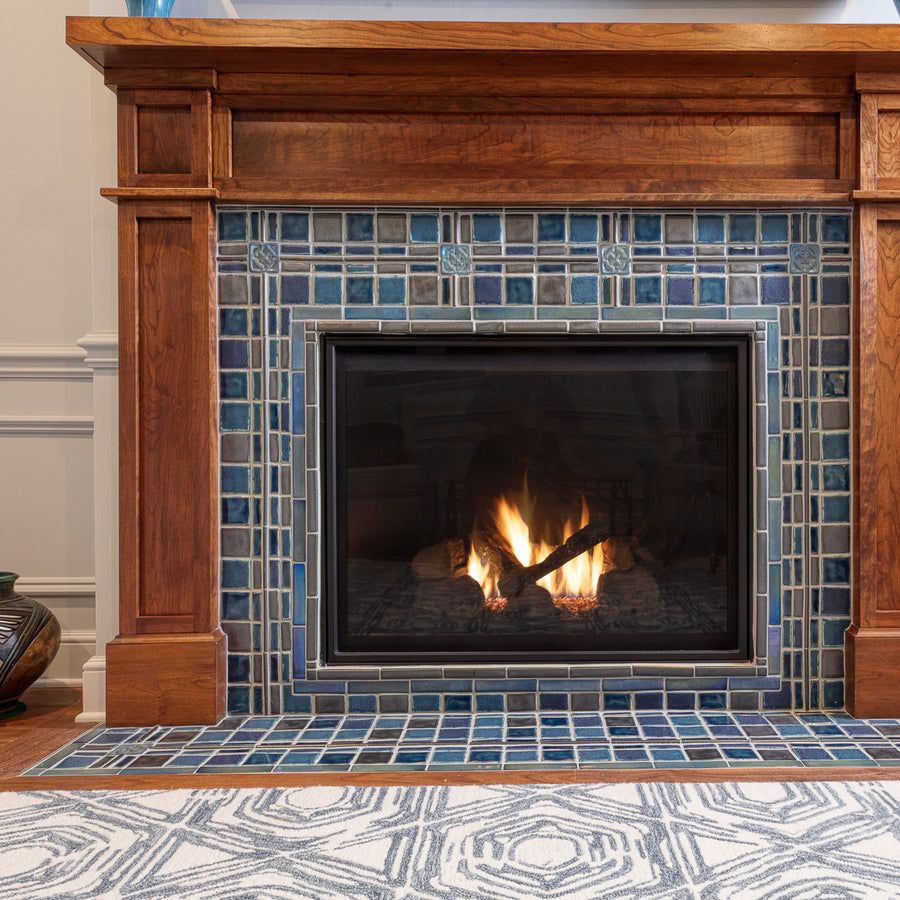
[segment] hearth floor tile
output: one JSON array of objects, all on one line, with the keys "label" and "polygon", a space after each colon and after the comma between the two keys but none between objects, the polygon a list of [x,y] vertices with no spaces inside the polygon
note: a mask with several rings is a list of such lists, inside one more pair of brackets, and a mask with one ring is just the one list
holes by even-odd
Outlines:
[{"label": "hearth floor tile", "polygon": [[777,766],[813,767],[828,766],[900,767],[900,719],[856,720],[843,713],[634,713],[559,713],[489,715],[452,713],[447,715],[231,717],[214,726],[93,729],[28,770],[26,775],[188,774],[319,771],[456,771],[493,769],[658,768]]}]

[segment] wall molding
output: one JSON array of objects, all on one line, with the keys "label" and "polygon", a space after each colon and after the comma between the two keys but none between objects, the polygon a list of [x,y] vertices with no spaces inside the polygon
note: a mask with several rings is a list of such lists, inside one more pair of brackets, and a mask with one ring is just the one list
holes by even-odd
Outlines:
[{"label": "wall molding", "polygon": [[47,380],[80,381],[90,380],[92,376],[91,371],[84,368],[85,350],[79,347],[63,344],[59,345],[0,345],[0,380]]},{"label": "wall molding", "polygon": [[71,437],[92,437],[94,429],[94,421],[92,416],[0,416],[0,436],[48,436]]},{"label": "wall molding", "polygon": [[81,363],[93,369],[118,369],[118,333],[114,331],[101,331],[87,333],[75,343],[86,352],[82,355]]},{"label": "wall molding", "polygon": [[[17,580],[15,590],[34,599],[42,599],[91,598],[95,597],[95,581],[93,577],[39,577],[31,578],[21,577]],[[92,631],[90,641],[96,640],[95,635]],[[80,632],[71,632],[71,634],[83,634]]]}]

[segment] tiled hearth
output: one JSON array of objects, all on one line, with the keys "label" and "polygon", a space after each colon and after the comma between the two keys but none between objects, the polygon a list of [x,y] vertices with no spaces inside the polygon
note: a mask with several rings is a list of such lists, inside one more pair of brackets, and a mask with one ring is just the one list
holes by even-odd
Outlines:
[{"label": "tiled hearth", "polygon": [[[843,636],[850,610],[850,212],[846,210],[372,210],[220,208],[218,237],[222,534],[222,622],[229,641],[229,713],[268,716],[201,733],[165,763],[146,761],[171,731],[150,729],[122,732],[122,742],[142,744],[132,762],[150,765],[252,765],[257,743],[272,749],[265,765],[327,765],[335,752],[342,768],[365,765],[375,727],[398,732],[371,764],[401,764],[400,754],[422,741],[409,765],[477,764],[475,729],[484,728],[484,764],[686,762],[686,745],[650,741],[630,757],[579,734],[578,729],[636,728],[635,741],[650,737],[647,728],[699,728],[698,738],[721,749],[718,760],[802,760],[774,719],[759,719],[760,711],[843,708]],[[318,337],[347,330],[387,333],[450,333],[749,332],[755,336],[755,659],[743,665],[508,665],[336,668],[319,663],[320,519]],[[826,759],[877,760],[838,720],[812,718],[796,724],[838,730],[806,734]],[[517,745],[509,728],[537,729],[563,729],[550,751]],[[789,756],[764,756],[743,725],[774,728],[772,749]],[[441,724],[466,731],[463,750],[434,730]],[[712,728],[737,728],[732,756]],[[354,742],[352,750],[335,745],[337,727]],[[126,765],[127,752],[108,753],[101,741],[97,751]],[[896,738],[872,736],[880,747]]]},{"label": "tiled hearth", "polygon": [[25,775],[200,774],[349,771],[362,772],[571,769],[637,769],[791,767],[894,767],[900,765],[900,721],[893,719],[863,721],[840,714],[742,713],[559,713],[546,714],[285,716],[231,717],[215,726],[95,729],[30,769]]}]

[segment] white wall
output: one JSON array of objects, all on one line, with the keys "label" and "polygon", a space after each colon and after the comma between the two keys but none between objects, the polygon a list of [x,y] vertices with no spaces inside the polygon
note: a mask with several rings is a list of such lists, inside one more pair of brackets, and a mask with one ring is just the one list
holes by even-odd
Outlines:
[{"label": "white wall", "polygon": [[[110,146],[96,155],[93,143],[93,120],[100,109],[114,109],[114,96],[101,87],[102,78],[65,46],[65,14],[88,14],[89,0],[42,0],[38,3],[4,5],[4,27],[0,34],[3,128],[0,134],[0,254],[3,294],[0,312],[0,568],[20,573],[19,589],[47,604],[62,621],[63,644],[46,677],[55,682],[81,683],[83,664],[95,654],[94,429],[94,378],[78,340],[95,330],[94,299],[115,297],[114,264],[101,264],[104,235],[113,235],[115,208],[96,209],[98,160],[112,161],[112,132],[107,129],[99,141]],[[114,328],[115,320],[107,314],[105,327]]]}]

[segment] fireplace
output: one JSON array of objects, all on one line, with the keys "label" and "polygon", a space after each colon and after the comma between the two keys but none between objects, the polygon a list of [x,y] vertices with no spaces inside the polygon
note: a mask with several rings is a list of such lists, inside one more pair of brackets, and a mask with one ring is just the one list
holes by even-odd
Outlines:
[{"label": "fireplace", "polygon": [[[119,185],[103,192],[119,204],[121,379],[120,635],[107,647],[109,723],[209,722],[232,712],[358,712],[560,709],[798,709],[847,707],[858,715],[894,715],[900,706],[900,591],[897,572],[896,325],[892,300],[900,273],[896,126],[900,99],[900,44],[893,29],[819,26],[558,25],[278,22],[75,18],[68,22],[68,42],[103,72],[119,100]],[[655,658],[566,658],[467,662],[338,660],[323,641],[329,545],[358,535],[323,532],[329,452],[321,431],[322,353],[351,334],[395,339],[540,341],[624,347],[635,335],[652,342],[744,336],[750,349],[748,469],[723,476],[747,487],[746,534],[701,548],[703,527],[679,528],[677,512],[661,513],[668,537],[653,541],[642,532],[657,484],[668,475],[632,477],[613,503],[609,487],[586,492],[588,526],[609,520],[610,535],[642,561],[656,547],[661,578],[694,556],[749,590],[746,609],[737,613],[737,656],[681,660],[668,649]],[[407,485],[439,485],[431,514],[446,522],[455,492],[458,524],[406,548],[405,565],[447,539],[473,542],[460,517],[466,496],[408,453],[403,421],[345,422],[352,452],[391,454]],[[680,502],[687,514],[726,489],[701,473]],[[405,248],[396,259],[356,252],[378,240],[383,215],[385,248]],[[693,468],[711,467],[719,451],[705,437]],[[347,468],[361,487],[387,460]],[[445,233],[441,203],[467,227]],[[364,558],[390,562],[371,545]]]},{"label": "fireplace", "polygon": [[323,607],[325,662],[433,663],[562,660],[748,660],[748,483],[748,338],[598,336],[593,340],[554,336],[538,338],[387,337],[376,333],[324,339],[324,524],[326,543]]}]

